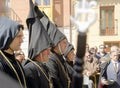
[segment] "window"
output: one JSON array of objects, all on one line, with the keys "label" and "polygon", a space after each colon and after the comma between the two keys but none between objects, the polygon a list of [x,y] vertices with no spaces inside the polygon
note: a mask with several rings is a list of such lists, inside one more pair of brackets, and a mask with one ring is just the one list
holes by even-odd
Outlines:
[{"label": "window", "polygon": [[115,26],[114,13],[114,6],[102,6],[104,7],[100,7],[100,35],[115,35],[116,31],[115,33]]},{"label": "window", "polygon": [[41,5],[41,0],[35,0],[35,2],[39,5]]},{"label": "window", "polygon": [[53,12],[52,14],[53,7],[52,3],[54,3],[52,1],[54,0],[36,0],[37,2],[38,4],[39,2],[38,6],[41,11],[44,11],[49,18],[51,20],[52,20]]},{"label": "window", "polygon": [[50,5],[50,0],[35,0],[39,6],[42,5],[46,5],[44,6]]},{"label": "window", "polygon": [[50,5],[50,0],[44,0],[44,5]]},{"label": "window", "polygon": [[104,45],[107,46],[107,50],[109,53],[111,46],[113,46],[114,45],[120,47],[120,41],[104,41]]}]

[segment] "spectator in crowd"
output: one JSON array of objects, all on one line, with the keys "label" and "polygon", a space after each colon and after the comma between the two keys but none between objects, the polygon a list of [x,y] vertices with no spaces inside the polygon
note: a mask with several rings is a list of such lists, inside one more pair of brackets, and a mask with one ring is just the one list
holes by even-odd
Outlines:
[{"label": "spectator in crowd", "polygon": [[106,52],[106,48],[105,45],[99,45],[99,51],[100,52],[96,53],[96,56],[98,59],[99,60],[104,57],[107,58],[109,58],[109,54]]},{"label": "spectator in crowd", "polygon": [[98,50],[97,46],[93,46],[95,47],[91,47],[89,50],[93,57],[96,57],[96,54]]},{"label": "spectator in crowd", "polygon": [[93,80],[94,82],[94,76],[97,71],[98,73],[99,68],[98,59],[97,58],[93,58],[90,53],[91,52],[86,52],[85,55],[84,60],[85,58],[84,62],[85,60],[84,65],[84,67],[83,74],[85,78],[84,79],[84,88],[93,88],[94,87],[93,83],[94,85]]},{"label": "spectator in crowd", "polygon": [[112,59],[110,57],[108,58],[104,57],[100,59],[100,64],[102,64]]},{"label": "spectator in crowd", "polygon": [[111,47],[110,56],[111,60],[110,60],[106,62],[101,65],[101,72],[100,79],[102,86],[102,88],[120,88],[120,67],[119,52],[119,48],[117,46],[113,46]]}]

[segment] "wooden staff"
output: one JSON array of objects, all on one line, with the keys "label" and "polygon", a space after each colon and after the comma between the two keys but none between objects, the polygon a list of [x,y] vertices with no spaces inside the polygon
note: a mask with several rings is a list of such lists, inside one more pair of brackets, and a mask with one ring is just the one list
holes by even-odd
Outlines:
[{"label": "wooden staff", "polygon": [[[96,13],[93,9],[92,11],[92,8],[90,7],[95,6],[97,5],[96,1],[87,2],[86,0],[78,0],[79,2],[79,7],[76,7],[76,11],[75,18],[71,17],[71,21],[76,25],[74,26],[77,26],[79,32],[77,38],[78,38],[77,41],[77,48],[76,59],[74,67],[75,71],[76,71],[73,75],[73,88],[82,88],[83,86],[83,76],[82,74],[84,61],[83,58],[85,53],[86,47],[86,40],[87,36],[86,34],[87,30],[92,23],[96,20]],[[91,15],[94,17],[90,17],[92,18],[90,20],[88,16]]]},{"label": "wooden staff", "polygon": [[85,53],[86,47],[85,49],[86,45],[86,37],[87,37],[85,33],[85,35],[81,35],[81,33],[79,33],[78,36],[77,44],[77,48],[76,59],[74,67],[75,71],[75,73],[73,75],[73,88],[82,88],[83,84],[83,75],[82,74],[84,61],[83,58]]}]

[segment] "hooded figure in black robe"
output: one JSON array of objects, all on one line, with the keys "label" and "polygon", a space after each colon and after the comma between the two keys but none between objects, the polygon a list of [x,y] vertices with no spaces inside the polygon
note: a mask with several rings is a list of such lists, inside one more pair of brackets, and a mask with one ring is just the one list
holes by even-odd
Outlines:
[{"label": "hooded figure in black robe", "polygon": [[[0,17],[0,70],[4,72],[19,83],[22,88],[26,88],[26,82],[24,72],[22,67],[20,63],[18,63],[20,62],[16,60],[15,57],[14,53],[15,49],[14,50],[12,46],[12,48],[9,46],[13,44],[13,40],[16,38],[17,38],[21,39],[17,42],[23,41],[22,38],[22,36],[18,36],[19,33],[21,33],[19,32],[23,30],[23,25],[20,24],[9,19],[5,17]],[[7,51],[11,51],[11,53],[9,52]],[[20,44],[19,42],[18,44]]]},{"label": "hooded figure in black robe", "polygon": [[[35,7],[32,1],[33,0],[30,0],[30,10],[28,19],[26,20],[29,31],[29,51],[28,58],[29,56],[28,60],[24,66],[25,72],[27,78],[28,88],[52,88],[52,84],[49,74],[48,69],[45,64],[46,63],[42,61],[43,56],[41,56],[43,51],[51,47],[51,42],[52,44],[51,40],[48,35],[41,23],[37,16],[36,15],[34,11],[34,7]],[[42,59],[37,59],[40,57]]]},{"label": "hooded figure in black robe", "polygon": [[[64,54],[67,64],[68,73],[71,80],[71,86],[70,84],[71,87],[69,88],[73,88],[72,85],[73,74],[75,71],[73,67],[74,62],[72,61],[74,60],[70,60],[68,56],[68,55],[70,52],[70,51],[74,50],[74,49],[73,45],[69,43],[66,50]],[[70,58],[75,59],[75,56],[74,58],[72,57]],[[73,55],[73,54],[72,53],[72,55]]]},{"label": "hooded figure in black robe", "polygon": [[[71,50],[74,50],[74,46],[73,45],[69,43],[65,52],[64,55],[68,64],[72,67],[73,67],[73,63],[75,63],[73,61],[75,60],[69,60],[69,58],[67,56]],[[74,57],[74,59],[75,59],[75,58]]]},{"label": "hooded figure in black robe", "polygon": [[[48,69],[49,67],[50,74],[52,78],[54,88],[70,88],[70,79],[68,75],[68,72],[65,59],[64,60],[63,52],[59,53],[54,50],[55,47],[58,47],[59,43],[65,39],[67,40],[65,35],[61,32],[59,30],[56,26],[56,25],[52,23],[46,15],[46,14],[41,12],[36,5],[35,9],[35,13],[36,11],[37,15],[42,23],[49,36],[53,42],[53,46],[51,50],[52,52],[50,56],[49,61],[47,63]],[[60,46],[59,48],[61,48]]]}]

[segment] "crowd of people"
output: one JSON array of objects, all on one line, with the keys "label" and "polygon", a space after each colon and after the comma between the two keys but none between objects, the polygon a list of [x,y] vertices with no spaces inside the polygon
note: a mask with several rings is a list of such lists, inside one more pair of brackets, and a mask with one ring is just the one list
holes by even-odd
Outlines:
[{"label": "crowd of people", "polygon": [[[27,25],[29,32],[29,39],[28,54],[28,58],[25,59],[25,55],[20,46],[23,41],[23,33],[24,27],[23,25],[12,20],[6,17],[0,17],[0,76],[1,74],[0,79],[1,79],[2,74],[8,76],[9,80],[6,80],[5,76],[3,76],[4,80],[2,80],[8,82],[9,85],[5,85],[0,83],[1,88],[7,88],[11,86],[13,86],[10,88],[73,88],[73,73],[75,73],[74,67],[75,59],[76,61],[76,56],[74,52],[75,48],[74,47],[68,40],[66,36],[60,31],[59,30],[55,24],[51,22],[45,13],[40,11],[37,5],[32,2],[32,0],[30,0],[30,9],[28,18],[26,20]],[[91,48],[90,49],[89,44],[86,44],[86,50],[85,54],[83,58],[84,62],[83,69],[82,75],[83,73],[83,88],[120,88],[120,68],[119,53],[120,55],[119,47],[114,45],[111,48],[110,53],[106,52],[106,47],[102,44],[97,47],[96,46]],[[15,85],[10,85],[13,83]]]},{"label": "crowd of people", "polygon": [[120,51],[118,46],[114,45],[110,47],[110,51],[108,53],[106,50],[107,47],[104,45],[102,44],[98,46],[100,47],[91,47],[90,49],[88,43],[86,46],[86,51],[84,59],[84,68],[83,72],[84,80],[83,86],[84,84],[84,88],[118,88],[120,87],[119,68],[120,60],[119,62],[120,55]]}]

